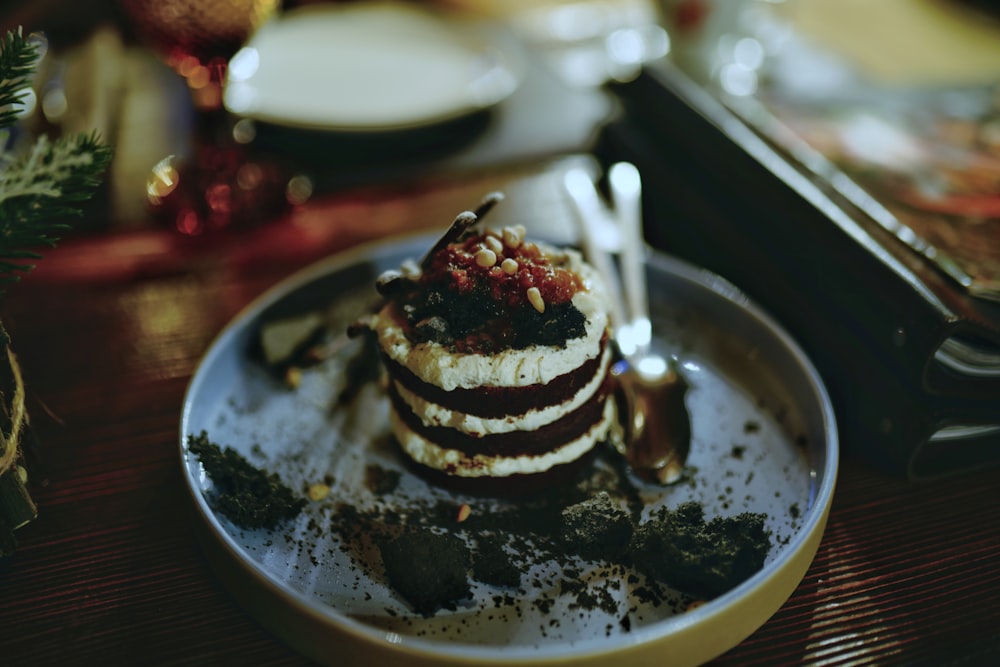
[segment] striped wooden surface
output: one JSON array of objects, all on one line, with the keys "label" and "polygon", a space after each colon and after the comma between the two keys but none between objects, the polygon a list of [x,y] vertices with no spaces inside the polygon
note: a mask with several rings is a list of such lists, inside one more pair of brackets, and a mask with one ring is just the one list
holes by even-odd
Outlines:
[{"label": "striped wooden surface", "polygon": [[[0,568],[0,666],[84,664],[133,665],[201,664],[306,665],[308,661],[266,632],[230,598],[212,575],[194,539],[177,454],[179,413],[187,381],[210,340],[242,306],[298,266],[346,245],[396,230],[441,223],[497,182],[474,176],[459,186],[388,193],[376,191],[338,198],[271,229],[230,239],[181,244],[160,233],[129,233],[71,240],[48,255],[34,276],[9,291],[3,313],[29,383],[33,421],[42,445],[35,494],[42,515],[20,533],[17,557]],[[793,596],[760,630],[716,662],[720,665],[841,664],[994,664],[1000,657],[1000,472],[993,470],[916,486],[885,477],[849,459],[844,460],[827,532],[814,562]]]}]

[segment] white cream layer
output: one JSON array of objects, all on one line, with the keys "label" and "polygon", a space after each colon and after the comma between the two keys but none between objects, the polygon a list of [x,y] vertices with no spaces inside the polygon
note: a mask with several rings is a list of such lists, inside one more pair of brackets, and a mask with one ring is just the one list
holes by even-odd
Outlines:
[{"label": "white cream layer", "polygon": [[531,410],[519,415],[511,415],[495,418],[486,418],[455,411],[425,399],[412,392],[397,381],[395,387],[401,398],[426,426],[442,426],[452,428],[469,435],[478,436],[519,431],[532,431],[555,421],[578,408],[592,398],[604,382],[611,357],[610,348],[605,348],[597,373],[584,386],[566,401],[541,408]]},{"label": "white cream layer", "polygon": [[509,457],[477,455],[470,456],[460,451],[441,447],[427,440],[410,429],[398,415],[394,409],[390,410],[390,424],[394,435],[406,453],[416,462],[434,469],[461,477],[505,477],[516,474],[534,474],[544,472],[557,465],[575,461],[587,453],[599,442],[606,437],[618,418],[613,396],[606,401],[602,418],[580,437],[544,454]]},{"label": "white cream layer", "polygon": [[575,294],[572,301],[586,319],[585,336],[567,341],[565,348],[537,345],[522,349],[510,349],[491,354],[453,353],[441,344],[433,342],[411,343],[406,336],[403,327],[392,315],[393,307],[385,306],[375,317],[372,327],[376,332],[381,349],[393,360],[407,368],[422,380],[448,391],[458,388],[477,388],[482,386],[519,387],[546,383],[559,376],[576,369],[587,360],[597,357],[601,350],[601,340],[608,325],[608,318],[605,293],[595,271],[588,265],[578,260],[571,266],[583,279],[586,290]]}]

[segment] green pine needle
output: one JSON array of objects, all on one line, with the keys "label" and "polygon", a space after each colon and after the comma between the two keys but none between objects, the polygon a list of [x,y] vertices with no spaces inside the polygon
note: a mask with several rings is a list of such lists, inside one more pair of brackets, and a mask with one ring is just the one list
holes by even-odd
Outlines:
[{"label": "green pine needle", "polygon": [[16,32],[8,31],[0,43],[0,128],[8,127],[16,121],[19,111],[18,107],[22,100],[31,77],[34,73],[38,54],[37,44],[23,36],[19,27]]},{"label": "green pine needle", "polygon": [[[42,134],[22,155],[0,154],[0,283],[16,281],[34,266],[24,260],[35,260],[41,257],[33,248],[56,245],[58,233],[69,229],[68,219],[80,214],[80,204],[89,199],[100,184],[112,154],[96,134],[82,134],[51,140]],[[0,43],[0,127],[8,127],[17,120],[21,102],[37,64],[37,45],[25,38],[19,29],[15,32],[8,31]]]}]

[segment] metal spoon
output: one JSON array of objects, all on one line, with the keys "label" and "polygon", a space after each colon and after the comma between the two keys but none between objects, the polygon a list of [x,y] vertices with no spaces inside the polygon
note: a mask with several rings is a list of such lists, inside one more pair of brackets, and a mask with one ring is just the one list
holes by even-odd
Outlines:
[{"label": "metal spoon", "polygon": [[[641,183],[638,172],[632,164],[618,162],[608,173],[615,210],[616,238],[610,239],[609,230],[600,228],[604,211],[591,178],[583,169],[573,169],[565,175],[565,187],[577,211],[581,227],[584,251],[602,277],[610,294],[611,318],[615,325],[615,339],[623,358],[612,370],[618,382],[623,438],[623,453],[633,471],[642,478],[662,484],[671,484],[681,479],[690,444],[690,419],[684,401],[688,385],[676,369],[676,364],[653,351],[645,275],[645,261],[641,232]],[[622,271],[626,287],[624,295],[610,256],[611,247],[620,250]]]},{"label": "metal spoon", "polygon": [[664,484],[674,483],[681,478],[690,447],[691,426],[684,399],[689,386],[677,369],[675,360],[663,357],[652,349],[652,329],[649,315],[641,213],[641,178],[634,164],[621,162],[612,166],[608,173],[611,194],[621,231],[621,263],[628,318],[615,334],[623,359],[613,367],[626,405],[625,433],[626,456],[632,469],[642,477]]}]

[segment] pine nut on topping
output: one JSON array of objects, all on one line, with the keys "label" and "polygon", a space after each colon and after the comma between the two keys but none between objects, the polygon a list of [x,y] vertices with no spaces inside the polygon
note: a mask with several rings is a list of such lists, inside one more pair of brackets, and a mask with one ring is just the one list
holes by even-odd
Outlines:
[{"label": "pine nut on topping", "polygon": [[505,258],[501,264],[501,268],[507,275],[512,275],[518,271],[519,265],[517,261],[512,258]]},{"label": "pine nut on topping", "polygon": [[535,309],[540,313],[544,313],[545,307],[545,303],[538,288],[536,287],[531,287],[527,289],[526,295],[528,300]]},{"label": "pine nut on topping", "polygon": [[485,268],[491,267],[495,265],[497,260],[497,256],[495,252],[487,248],[485,248],[478,251],[475,256],[475,260],[478,266]]},{"label": "pine nut on topping", "polygon": [[525,229],[521,224],[515,227],[505,227],[502,232],[504,243],[510,248],[515,249],[519,247],[524,239]]},{"label": "pine nut on topping", "polygon": [[486,236],[484,241],[487,246],[491,250],[497,255],[501,255],[504,249],[503,244],[500,239],[495,236],[489,235],[491,236]]}]

